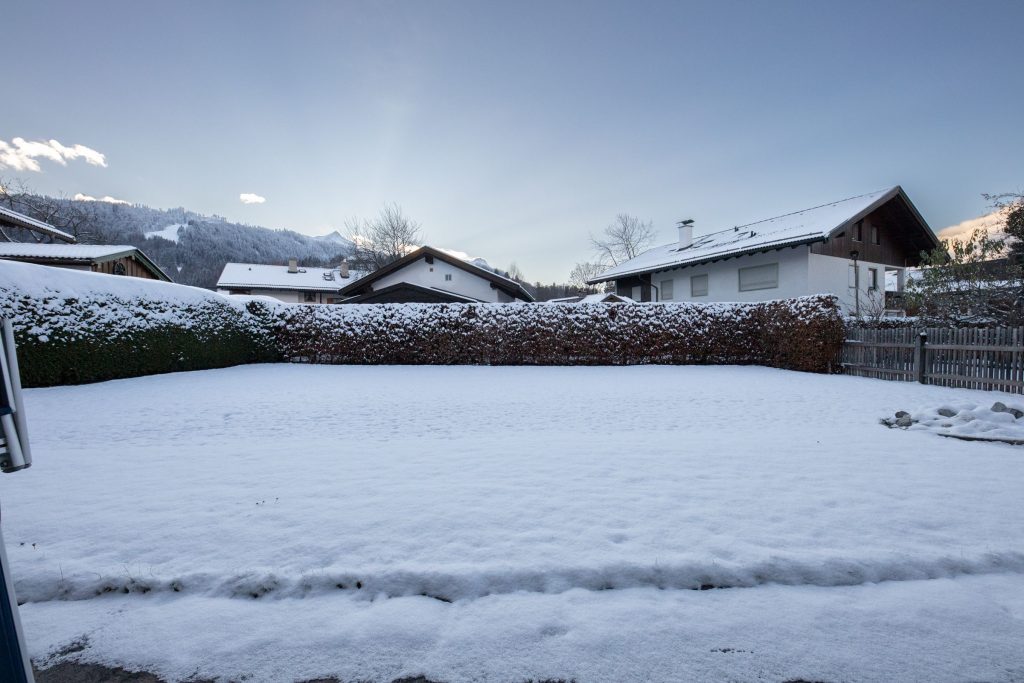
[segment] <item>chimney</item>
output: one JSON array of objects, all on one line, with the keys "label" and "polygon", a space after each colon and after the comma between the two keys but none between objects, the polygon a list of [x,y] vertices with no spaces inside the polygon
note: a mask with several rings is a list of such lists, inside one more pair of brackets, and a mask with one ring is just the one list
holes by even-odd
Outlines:
[{"label": "chimney", "polygon": [[679,239],[678,238],[679,248],[685,248],[691,246],[693,242],[693,229],[694,219],[686,219],[677,222]]},{"label": "chimney", "polygon": [[343,259],[339,265],[339,269],[341,278],[349,278],[350,274],[349,273],[349,267],[347,259]]},{"label": "chimney", "polygon": [[288,264],[288,273],[297,273],[298,271],[297,263],[297,259],[289,259]]}]

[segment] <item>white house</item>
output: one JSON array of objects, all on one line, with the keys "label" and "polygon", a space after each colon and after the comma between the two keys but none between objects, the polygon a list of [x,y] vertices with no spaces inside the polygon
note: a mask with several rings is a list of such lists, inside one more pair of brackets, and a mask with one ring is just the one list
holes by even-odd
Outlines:
[{"label": "white house", "polygon": [[903,291],[906,269],[920,265],[920,254],[939,245],[939,241],[900,186],[744,225],[739,225],[694,237],[691,222],[680,222],[678,241],[652,249],[615,266],[589,282],[594,283],[614,281],[617,293],[641,301],[741,302],[769,300],[821,293],[835,294],[846,312],[881,312],[885,307],[887,272],[894,291]]},{"label": "white house", "polygon": [[343,298],[339,292],[347,284],[361,278],[366,273],[349,270],[346,261],[334,268],[300,267],[293,258],[288,266],[238,263],[227,263],[217,283],[217,291],[224,294],[241,294],[257,296],[268,296],[287,303],[339,303]]},{"label": "white house", "polygon": [[425,245],[404,257],[344,287],[340,293],[344,298],[344,303],[393,303],[496,302],[533,301],[533,296],[514,280],[440,250]]}]

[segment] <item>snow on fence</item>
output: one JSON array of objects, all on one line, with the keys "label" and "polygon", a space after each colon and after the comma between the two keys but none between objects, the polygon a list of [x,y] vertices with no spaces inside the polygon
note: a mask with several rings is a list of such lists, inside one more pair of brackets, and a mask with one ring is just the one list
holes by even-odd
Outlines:
[{"label": "snow on fence", "polygon": [[850,327],[842,352],[842,364],[846,374],[947,386],[1024,393],[1024,328],[915,328],[873,329]]},{"label": "snow on fence", "polygon": [[825,295],[758,303],[716,304],[589,304],[557,305],[507,304],[400,304],[282,307],[275,310],[278,347],[286,359],[318,363],[355,364],[598,365],[661,364],[752,364],[816,372],[839,371],[836,364],[845,331],[835,298]]}]

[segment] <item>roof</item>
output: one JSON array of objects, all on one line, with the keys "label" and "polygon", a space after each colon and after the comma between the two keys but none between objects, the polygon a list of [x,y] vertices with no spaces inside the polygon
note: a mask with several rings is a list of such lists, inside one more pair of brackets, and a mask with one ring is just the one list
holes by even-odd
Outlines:
[{"label": "roof", "polygon": [[164,271],[138,248],[130,245],[47,244],[2,242],[0,246],[0,258],[26,261],[44,264],[90,264],[109,261],[124,257],[134,257],[161,280],[171,281]]},{"label": "roof", "polygon": [[0,225],[9,225],[15,227],[22,228],[41,233],[69,243],[74,243],[77,241],[75,237],[44,222],[30,217],[26,215],[0,205]]},{"label": "roof", "polygon": [[244,263],[226,263],[217,284],[217,288],[268,289],[338,292],[347,284],[360,279],[366,274],[360,271],[352,270],[349,278],[341,278],[338,268],[299,267],[297,273],[289,273],[287,265],[248,264]]},{"label": "roof", "polygon": [[899,185],[890,188],[743,225],[735,226],[707,234],[695,236],[690,246],[680,247],[678,241],[651,249],[634,258],[614,266],[587,282],[596,283],[684,266],[695,265],[761,251],[822,241],[840,232],[847,226],[860,220],[885,203],[898,197],[905,202],[911,213],[936,246],[940,243]]},{"label": "roof", "polygon": [[428,246],[424,246],[377,270],[363,278],[344,287],[340,293],[354,295],[359,294],[361,289],[368,287],[375,281],[425,257],[430,256],[482,278],[490,282],[497,288],[505,292],[514,298],[526,301],[534,301],[533,297],[521,284],[516,281],[497,274],[492,271],[466,261],[441,250]]}]

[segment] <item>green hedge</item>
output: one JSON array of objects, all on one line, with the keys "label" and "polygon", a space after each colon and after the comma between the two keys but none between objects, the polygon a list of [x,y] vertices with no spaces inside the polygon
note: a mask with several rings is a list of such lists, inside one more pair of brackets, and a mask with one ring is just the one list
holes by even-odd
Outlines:
[{"label": "green hedge", "polygon": [[13,320],[23,386],[34,387],[83,383],[178,371],[208,369],[255,362],[272,362],[280,359],[262,317],[233,302],[221,301],[213,293],[207,301],[157,300],[143,297],[123,298],[104,295],[67,298],[58,294],[38,298],[0,290],[0,313]]}]

